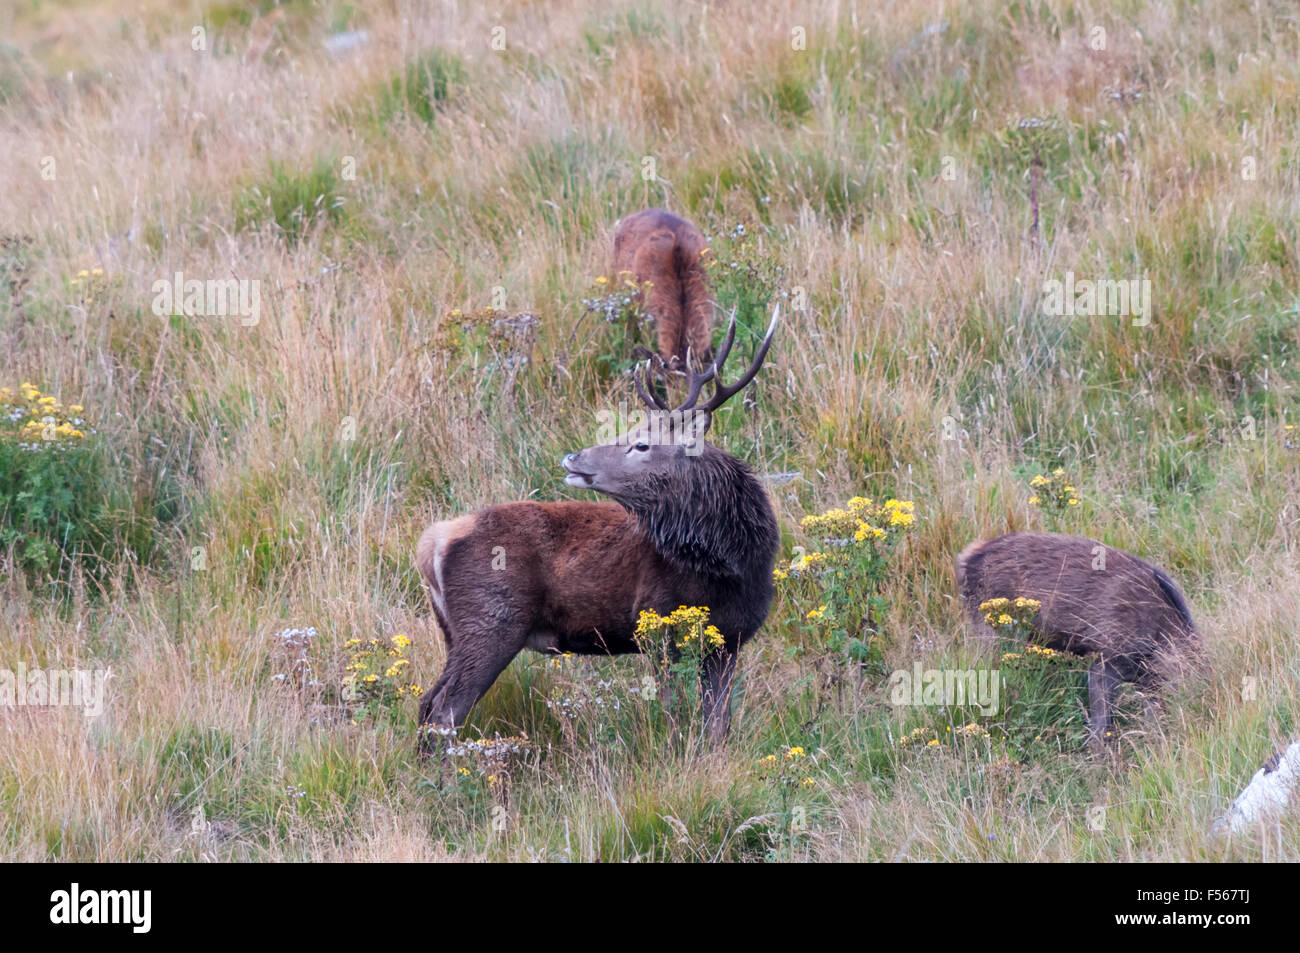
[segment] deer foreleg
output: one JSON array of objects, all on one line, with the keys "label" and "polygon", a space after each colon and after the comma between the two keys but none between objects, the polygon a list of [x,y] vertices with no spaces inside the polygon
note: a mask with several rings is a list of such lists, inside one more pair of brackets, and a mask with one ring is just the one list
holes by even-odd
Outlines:
[{"label": "deer foreleg", "polygon": [[706,731],[711,742],[719,744],[725,741],[729,731],[731,715],[730,700],[738,655],[736,651],[723,647],[710,652],[701,662],[700,675],[701,692]]}]

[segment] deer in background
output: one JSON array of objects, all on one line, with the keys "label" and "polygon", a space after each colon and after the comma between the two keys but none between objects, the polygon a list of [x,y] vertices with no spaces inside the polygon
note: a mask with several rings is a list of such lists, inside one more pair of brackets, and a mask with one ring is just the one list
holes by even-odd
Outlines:
[{"label": "deer in background", "polygon": [[1017,532],[969,545],[956,559],[957,582],[969,616],[984,642],[996,645],[997,635],[986,622],[978,606],[991,599],[1025,597],[1042,603],[1032,623],[1043,645],[1053,649],[1097,657],[1088,672],[1089,741],[1096,747],[1102,746],[1111,725],[1114,701],[1119,685],[1129,681],[1153,693],[1182,674],[1186,663],[1199,657],[1201,641],[1181,592],[1166,573],[1133,555],[1086,538],[1057,534]]},{"label": "deer in background", "polygon": [[[653,390],[649,361],[645,370],[647,387],[634,378],[638,393],[651,411],[648,421],[613,440],[564,457],[565,484],[602,493],[615,502],[514,502],[431,525],[418,542],[416,562],[429,590],[447,649],[447,662],[438,682],[420,699],[419,714],[427,751],[430,728],[444,733],[457,728],[513,658],[526,647],[541,652],[607,655],[640,652],[633,634],[642,609],[666,614],[681,606],[706,606],[725,643],[702,658],[700,680],[706,730],[713,741],[723,740],[729,728],[731,688],[739,649],[765,621],[773,594],[772,567],[779,544],[778,524],[764,488],[746,464],[702,440],[716,411],[756,376],[773,341],[779,307],[750,366],[732,385],[723,384],[720,374],[736,335],[734,316],[715,360],[701,373],[687,365],[688,387],[684,403],[672,409]],[[711,396],[700,404],[702,388],[712,382]]]},{"label": "deer in background", "polygon": [[631,272],[638,284],[651,283],[647,301],[643,301],[642,308],[654,320],[659,355],[670,367],[681,368],[688,351],[704,365],[710,361],[714,305],[702,256],[708,246],[700,230],[687,220],[661,209],[649,208],[622,219],[617,226],[614,243],[614,269],[616,273]]}]

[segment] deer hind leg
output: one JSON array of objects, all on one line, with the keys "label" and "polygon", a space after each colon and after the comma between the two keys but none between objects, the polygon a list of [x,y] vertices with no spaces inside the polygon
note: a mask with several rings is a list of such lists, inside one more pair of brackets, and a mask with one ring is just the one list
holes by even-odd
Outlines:
[{"label": "deer hind leg", "polygon": [[1136,680],[1141,695],[1145,722],[1149,731],[1155,732],[1161,729],[1167,710],[1165,693],[1166,679],[1148,670],[1143,672]]},{"label": "deer hind leg", "polygon": [[439,737],[458,730],[472,708],[483,696],[525,644],[527,632],[526,625],[510,625],[506,634],[497,629],[466,631],[465,627],[458,627],[442,674],[434,686],[422,696],[419,707],[419,725],[421,729],[421,750],[428,754],[435,748]]},{"label": "deer hind leg", "polygon": [[731,717],[730,702],[738,656],[737,651],[724,647],[709,653],[701,662],[700,673],[701,692],[706,732],[711,743],[720,744],[725,741],[729,732]]},{"label": "deer hind leg", "polygon": [[1089,716],[1089,744],[1095,750],[1103,750],[1112,722],[1114,702],[1120,680],[1119,676],[1113,665],[1108,665],[1103,659],[1097,658],[1089,669],[1088,682]]}]

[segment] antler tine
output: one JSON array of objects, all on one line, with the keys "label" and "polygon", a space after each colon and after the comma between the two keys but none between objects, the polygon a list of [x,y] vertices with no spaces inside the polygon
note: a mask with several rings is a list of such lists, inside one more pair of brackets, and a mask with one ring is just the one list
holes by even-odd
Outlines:
[{"label": "antler tine", "polygon": [[688,377],[688,393],[684,402],[676,408],[675,413],[693,409],[697,404],[703,385],[709,381],[716,379],[716,364],[712,365],[703,372],[697,372],[694,365],[692,351],[688,346],[685,357],[685,361]]},{"label": "antler tine", "polygon": [[[714,392],[705,406],[711,413],[750,383],[763,364],[774,337],[779,318],[779,302],[774,310],[770,325],[752,363],[746,372],[731,385],[724,385],[716,373],[721,361],[715,361],[713,368],[715,379]],[[725,350],[729,350],[735,330],[735,320],[733,316],[727,339],[724,343]],[[725,351],[719,351],[723,360],[726,355]]]},{"label": "antler tine", "polygon": [[651,374],[652,359],[647,359],[644,371],[645,379],[644,386],[634,371],[631,376],[638,395],[651,409],[670,410],[668,404],[655,393],[653,380]]},{"label": "antler tine", "polygon": [[727,334],[714,357],[713,364],[715,375],[720,379],[720,372],[728,357],[735,338],[737,314],[736,309],[733,308],[729,322]]}]

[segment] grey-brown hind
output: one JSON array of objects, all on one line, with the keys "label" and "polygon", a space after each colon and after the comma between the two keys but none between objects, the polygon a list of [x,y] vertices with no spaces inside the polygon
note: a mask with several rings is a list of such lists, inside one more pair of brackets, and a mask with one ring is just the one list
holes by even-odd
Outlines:
[{"label": "grey-brown hind", "polygon": [[1033,623],[1039,641],[1049,648],[1095,657],[1088,679],[1090,741],[1096,746],[1102,745],[1111,728],[1116,694],[1120,683],[1131,682],[1152,693],[1152,702],[1159,698],[1158,692],[1200,660],[1201,640],[1185,600],[1174,581],[1162,570],[1136,556],[1091,539],[1059,534],[1017,532],[969,545],[956,559],[957,583],[968,615],[981,639],[996,643],[996,636],[978,607],[989,599],[1025,597],[1042,603]]}]

